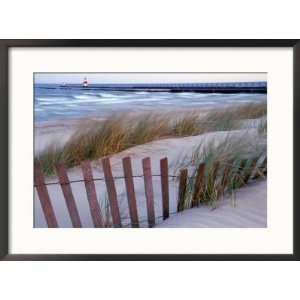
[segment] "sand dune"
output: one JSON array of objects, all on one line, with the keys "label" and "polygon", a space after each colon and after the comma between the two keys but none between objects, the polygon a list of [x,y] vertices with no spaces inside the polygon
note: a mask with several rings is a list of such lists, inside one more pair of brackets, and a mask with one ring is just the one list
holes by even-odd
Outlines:
[{"label": "sand dune", "polygon": [[230,194],[220,201],[218,207],[212,210],[209,206],[202,206],[198,208],[189,209],[174,215],[173,215],[162,223],[156,226],[160,228],[197,228],[201,227],[206,228],[258,228],[267,227],[267,184],[266,180],[254,182],[236,191],[234,202]]},{"label": "sand dune", "polygon": [[[157,226],[168,227],[266,227],[266,182],[260,182],[244,188],[239,191],[237,195],[237,208],[231,207],[229,199],[220,202],[220,207],[212,211],[207,207],[203,207],[185,211],[177,216],[173,216],[166,222]],[[128,156],[132,157],[133,171],[134,175],[142,175],[142,166],[141,159],[150,156],[152,163],[152,174],[160,174],[159,163],[161,158],[168,157],[169,161],[169,173],[174,175],[178,171],[177,166],[177,161],[181,158],[191,156],[192,150],[202,142],[206,143],[211,142],[219,143],[228,136],[228,132],[214,132],[201,135],[181,138],[173,138],[165,139],[134,147],[117,154],[111,156],[112,167],[114,176],[123,176],[122,162],[122,158]],[[48,187],[58,221],[60,227],[72,227],[68,214],[64,199],[59,185],[52,185]],[[83,182],[79,182],[71,184],[82,222],[84,227],[93,227],[89,211],[84,184]],[[143,178],[134,178],[139,218],[141,221],[141,226],[147,227],[146,201],[144,191],[144,187]],[[118,196],[118,200],[121,213],[122,223],[125,226],[130,223],[124,179],[119,179],[115,181]],[[162,221],[162,208],[160,177],[153,177],[156,221],[159,225]],[[171,214],[176,213],[177,202],[178,180],[170,180],[170,210]],[[103,210],[107,203],[106,188],[103,180],[97,180],[96,185],[98,199]],[[35,195],[35,227],[47,227],[45,222],[37,195]],[[230,131],[230,135],[242,137],[249,134],[254,139],[257,135],[257,129],[243,129],[243,130]],[[92,162],[94,177],[103,178],[103,172],[99,161]],[[77,167],[69,170],[69,174],[70,180],[75,180],[82,179],[81,169]],[[57,181],[56,176],[46,178],[47,182]]]}]

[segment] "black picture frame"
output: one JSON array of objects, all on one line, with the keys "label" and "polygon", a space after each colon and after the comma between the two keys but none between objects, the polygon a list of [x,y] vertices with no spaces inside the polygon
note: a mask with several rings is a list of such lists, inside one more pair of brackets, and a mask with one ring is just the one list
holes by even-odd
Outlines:
[{"label": "black picture frame", "polygon": [[300,161],[299,156],[294,155],[293,160],[294,169],[293,178],[294,184],[293,213],[294,220],[293,227],[293,254],[179,254],[99,254],[95,255],[85,254],[34,254],[19,255],[9,253],[9,177],[10,173],[9,166],[9,75],[9,49],[13,47],[288,47],[293,48],[294,96],[293,106],[294,123],[293,125],[294,153],[299,153],[300,147],[300,140],[297,136],[297,128],[300,129],[300,118],[298,117],[300,112],[300,40],[270,39],[248,40],[193,40],[189,39],[183,40],[152,40],[148,39],[132,40],[112,40],[108,39],[104,40],[0,40],[0,134],[1,138],[0,157],[0,259],[5,260],[79,260],[83,261],[94,260],[102,260],[135,261],[139,260],[172,261],[210,260],[219,261],[235,261],[239,260],[256,261],[266,260],[270,261],[283,260],[281,261],[300,260],[300,204],[299,200],[300,192],[300,187],[297,183],[297,179],[300,175],[300,170],[299,165]]}]

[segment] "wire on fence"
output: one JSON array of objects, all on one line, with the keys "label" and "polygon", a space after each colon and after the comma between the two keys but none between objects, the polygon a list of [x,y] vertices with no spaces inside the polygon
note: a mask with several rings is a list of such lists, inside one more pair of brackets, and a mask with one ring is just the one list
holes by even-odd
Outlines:
[{"label": "wire on fence", "polygon": [[[69,180],[69,183],[75,183],[84,182],[88,182],[88,180],[80,179],[76,180]],[[44,185],[55,185],[60,184],[59,180],[54,182],[45,182]],[[105,181],[105,178],[103,177],[94,177],[92,181]],[[112,178],[115,180],[125,179],[128,177],[124,176],[117,176]],[[180,175],[168,175],[168,178],[180,178]],[[133,175],[132,178],[142,178],[145,176],[143,175]],[[161,177],[161,174],[153,174],[152,177]],[[195,176],[188,176],[187,179],[194,179],[197,177]],[[242,169],[238,166],[236,166],[235,169]],[[260,169],[263,167],[259,167],[256,169]],[[36,185],[38,184],[34,184],[34,187],[38,186]],[[61,183],[64,184],[68,184],[66,183]],[[224,166],[226,165],[225,163]]]},{"label": "wire on fence", "polygon": [[[60,185],[62,189],[73,225],[73,227],[81,227],[81,223],[70,184],[75,183],[84,182],[86,187],[90,211],[95,227],[106,227],[102,218],[102,213],[98,201],[94,181],[104,181],[106,185],[112,218],[112,227],[125,227],[129,226],[138,227],[140,223],[148,222],[148,227],[153,227],[159,219],[165,220],[171,215],[175,214],[184,209],[184,201],[186,190],[187,181],[194,179],[193,184],[195,188],[192,198],[193,201],[192,206],[198,206],[198,199],[203,192],[202,189],[204,179],[205,163],[199,165],[197,174],[193,176],[188,176],[188,169],[181,169],[179,175],[168,175],[168,159],[164,158],[160,160],[160,174],[152,174],[151,169],[151,161],[149,157],[142,159],[143,175],[132,175],[131,162],[129,157],[123,159],[124,176],[113,176],[109,158],[102,159],[104,177],[93,177],[92,168],[89,161],[86,161],[81,164],[83,173],[83,178],[75,180],[69,180],[65,166],[61,165],[56,168],[59,181],[45,182],[42,170],[40,164],[35,164],[35,180],[34,185],[37,189],[44,211],[45,218],[47,219],[48,227],[58,227],[55,215],[46,186],[53,185]],[[122,224],[122,220],[129,220],[129,218],[121,218],[118,204],[117,193],[114,180],[125,179],[129,203],[131,222],[126,222],[129,224]],[[134,195],[134,185],[133,178],[143,178],[144,182],[147,210],[147,220],[139,220],[136,205],[136,200]],[[235,178],[239,176],[241,172],[247,170],[245,174],[246,181],[248,181],[258,160],[253,160],[249,167],[246,167],[247,160],[243,159],[238,164],[224,163],[225,170],[221,181],[222,185],[222,190],[218,190],[218,194],[223,194],[225,186],[224,179],[226,182],[226,169],[235,168]],[[175,178],[181,179],[179,183],[179,189],[177,211],[169,212],[169,191],[168,178]],[[160,177],[161,181],[162,205],[162,215],[156,216],[154,206],[154,198],[152,177]],[[218,161],[212,165],[212,175],[209,175],[207,180],[215,181],[220,165]],[[259,167],[256,167],[256,173],[266,174],[266,157]]]}]

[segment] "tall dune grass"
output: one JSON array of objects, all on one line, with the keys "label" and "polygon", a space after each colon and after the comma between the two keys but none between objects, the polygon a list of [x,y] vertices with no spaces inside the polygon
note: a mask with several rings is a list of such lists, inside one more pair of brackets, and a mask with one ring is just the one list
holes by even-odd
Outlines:
[{"label": "tall dune grass", "polygon": [[[189,171],[189,178],[185,196],[179,199],[178,207],[183,209],[192,207],[192,202],[197,205],[204,204],[211,205],[214,209],[217,205],[219,199],[223,196],[225,191],[230,192],[234,201],[234,190],[244,185],[251,179],[265,177],[267,170],[266,160],[267,156],[267,148],[265,131],[261,132],[261,128],[259,126],[256,133],[247,132],[242,135],[234,135],[229,133],[224,140],[213,140],[207,143],[203,142],[194,149],[191,157],[187,159],[181,157],[177,165],[177,169],[187,168]],[[205,162],[205,171],[200,192],[195,199],[195,189],[197,189],[196,178],[199,165]]]},{"label": "tall dune grass", "polygon": [[238,121],[253,118],[260,118],[266,114],[266,102],[263,103],[243,105],[222,109],[214,109],[206,113],[200,110],[183,112],[165,113],[148,113],[136,116],[132,116],[129,114],[115,114],[103,121],[91,121],[79,127],[64,146],[57,147],[53,144],[37,155],[35,159],[40,161],[44,172],[49,175],[53,173],[54,169],[54,164],[58,162],[63,162],[69,167],[73,167],[80,164],[83,160],[94,160],[109,155],[114,154],[134,146],[146,143],[163,138],[176,137],[192,136],[214,131],[226,131],[238,128]]}]

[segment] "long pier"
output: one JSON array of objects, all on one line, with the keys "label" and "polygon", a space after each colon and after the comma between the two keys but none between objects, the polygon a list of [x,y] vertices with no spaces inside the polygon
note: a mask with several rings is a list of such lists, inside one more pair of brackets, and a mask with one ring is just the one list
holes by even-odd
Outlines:
[{"label": "long pier", "polygon": [[163,91],[176,93],[181,92],[211,93],[267,93],[267,82],[263,82],[228,82],[206,83],[141,83],[127,84],[129,83],[109,84],[89,84],[86,88],[78,84],[68,84],[70,85],[59,86],[60,88],[69,89],[99,90],[138,91],[161,92]]}]

